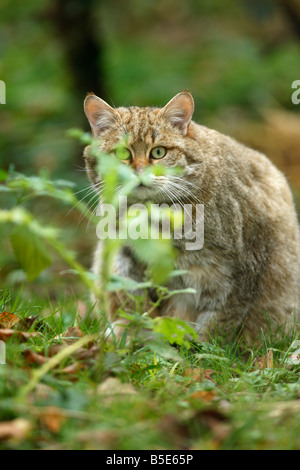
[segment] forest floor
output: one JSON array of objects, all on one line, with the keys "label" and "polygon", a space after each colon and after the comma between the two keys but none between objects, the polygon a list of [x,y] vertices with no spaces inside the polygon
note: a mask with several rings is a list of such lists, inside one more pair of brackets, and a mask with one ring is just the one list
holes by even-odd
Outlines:
[{"label": "forest floor", "polygon": [[0,449],[104,449],[108,450],[173,449],[300,449],[300,343],[293,337],[282,337],[280,343],[263,336],[261,346],[252,350],[240,347],[235,344],[224,344],[216,337],[209,342],[177,347],[153,340],[126,345],[105,344],[98,341],[99,323],[86,299],[70,298],[55,301],[40,299],[23,302],[22,295],[16,295],[13,302],[6,290],[0,306],[0,333],[0,339],[6,344],[6,364],[0,365]]}]

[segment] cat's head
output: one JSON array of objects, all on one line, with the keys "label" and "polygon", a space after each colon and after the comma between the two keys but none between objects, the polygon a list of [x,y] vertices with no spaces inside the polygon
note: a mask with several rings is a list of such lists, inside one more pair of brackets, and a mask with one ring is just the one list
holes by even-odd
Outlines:
[{"label": "cat's head", "polygon": [[[87,96],[84,103],[84,109],[92,130],[93,136],[99,139],[99,148],[106,153],[113,153],[120,142],[127,136],[127,149],[124,156],[124,163],[130,165],[138,175],[150,165],[158,164],[168,167],[180,167],[188,173],[189,164],[193,162],[193,138],[191,128],[191,121],[194,109],[194,103],[192,95],[185,91],[176,95],[163,108],[143,107],[125,107],[113,108],[104,101],[93,94]],[[154,176],[153,183],[150,187],[141,185],[136,188],[135,194],[138,200],[151,200],[164,202],[168,199],[173,200],[172,193],[177,192],[175,187],[184,181],[184,176],[180,177]],[[101,177],[97,174],[95,161],[86,150],[85,155],[88,176],[93,184],[99,184]]]}]

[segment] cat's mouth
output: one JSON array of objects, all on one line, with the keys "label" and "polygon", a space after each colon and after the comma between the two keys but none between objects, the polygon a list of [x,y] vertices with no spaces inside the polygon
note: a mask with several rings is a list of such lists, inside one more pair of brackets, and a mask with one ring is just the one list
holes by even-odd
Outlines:
[{"label": "cat's mouth", "polygon": [[128,198],[128,199],[134,203],[158,202],[162,202],[161,199],[161,192],[159,189],[159,187],[154,181],[150,183],[150,182],[144,183],[146,182],[140,181],[136,187],[134,189]]},{"label": "cat's mouth", "polygon": [[147,199],[150,197],[148,196],[154,195],[157,193],[157,189],[152,185],[147,185],[141,182],[136,187],[134,191],[134,194],[138,196],[140,198]]}]

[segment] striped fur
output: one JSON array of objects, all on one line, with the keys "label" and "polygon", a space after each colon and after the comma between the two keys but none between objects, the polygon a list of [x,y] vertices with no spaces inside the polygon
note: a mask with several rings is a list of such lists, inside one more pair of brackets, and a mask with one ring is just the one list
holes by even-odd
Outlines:
[{"label": "striped fur", "polygon": [[[94,135],[99,138],[99,145],[102,150],[111,153],[125,133],[129,136],[128,147],[132,154],[131,166],[139,173],[148,165],[159,163],[168,167],[182,166],[185,175],[176,178],[166,177],[155,178],[151,189],[142,188],[135,192],[135,202],[151,200],[156,203],[203,203],[205,207],[205,246],[199,251],[185,251],[183,241],[177,242],[178,256],[176,265],[177,269],[184,269],[189,272],[169,282],[170,289],[193,287],[198,293],[174,296],[159,307],[155,314],[180,317],[194,324],[202,340],[216,331],[230,335],[240,333],[252,340],[260,334],[261,329],[279,326],[289,328],[299,313],[300,246],[298,222],[292,196],[284,175],[276,169],[267,157],[242,145],[231,138],[191,121],[194,105],[192,96],[187,91],[177,94],[164,108],[123,107],[114,109],[92,94],[86,97],[85,110]],[[129,276],[138,281],[142,279],[144,269],[127,247],[122,249],[115,260],[114,269],[120,275]],[[97,185],[101,179],[95,170],[95,163],[86,147],[84,154],[88,174],[92,184]],[[158,161],[151,159],[150,154],[152,147],[162,146],[167,148],[166,156]],[[112,300],[112,321],[124,299],[121,293],[114,293]],[[100,273],[100,242],[95,254],[93,272]]]}]

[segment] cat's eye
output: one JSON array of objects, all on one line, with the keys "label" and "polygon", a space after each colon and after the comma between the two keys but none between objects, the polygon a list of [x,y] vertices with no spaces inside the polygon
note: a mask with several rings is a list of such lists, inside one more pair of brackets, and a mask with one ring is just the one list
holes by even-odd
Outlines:
[{"label": "cat's eye", "polygon": [[131,158],[131,151],[124,147],[117,147],[114,152],[116,156],[119,160],[130,160]]},{"label": "cat's eye", "polygon": [[152,158],[156,159],[160,159],[164,157],[165,156],[167,151],[165,147],[159,146],[161,147],[156,147],[152,149],[150,154]]}]

